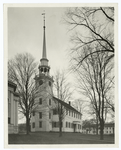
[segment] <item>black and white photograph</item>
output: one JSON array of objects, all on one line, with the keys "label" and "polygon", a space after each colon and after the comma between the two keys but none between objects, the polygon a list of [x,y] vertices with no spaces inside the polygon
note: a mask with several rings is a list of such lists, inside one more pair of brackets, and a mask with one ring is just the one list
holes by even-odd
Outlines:
[{"label": "black and white photograph", "polygon": [[117,20],[117,10],[118,6],[116,3],[84,4],[65,4],[60,5],[54,4],[4,4],[5,29],[6,44],[5,48],[6,52],[6,74],[4,73],[6,79],[4,80],[7,86],[6,90],[5,111],[5,144],[9,147],[22,145],[35,146],[52,145],[61,146],[68,145],[73,148],[76,144],[80,147],[84,146],[107,147],[112,148],[118,146],[118,106],[117,83],[117,59],[116,59],[118,50],[117,41],[118,29]]}]

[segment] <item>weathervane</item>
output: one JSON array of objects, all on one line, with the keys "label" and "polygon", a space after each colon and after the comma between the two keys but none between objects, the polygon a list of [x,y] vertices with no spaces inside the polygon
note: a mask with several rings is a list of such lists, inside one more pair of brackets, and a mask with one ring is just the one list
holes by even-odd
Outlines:
[{"label": "weathervane", "polygon": [[43,14],[42,12],[44,23],[44,29],[45,27],[45,10]]}]

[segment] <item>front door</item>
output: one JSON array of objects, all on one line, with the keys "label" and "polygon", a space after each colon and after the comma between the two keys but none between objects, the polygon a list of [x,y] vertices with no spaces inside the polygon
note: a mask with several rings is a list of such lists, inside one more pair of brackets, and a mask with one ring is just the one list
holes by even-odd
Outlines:
[{"label": "front door", "polygon": [[76,131],[76,124],[73,124],[74,130],[75,133]]}]

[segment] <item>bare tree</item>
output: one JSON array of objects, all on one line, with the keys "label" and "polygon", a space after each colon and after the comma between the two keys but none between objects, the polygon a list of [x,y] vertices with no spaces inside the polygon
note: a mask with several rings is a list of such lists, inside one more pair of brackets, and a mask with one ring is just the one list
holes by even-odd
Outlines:
[{"label": "bare tree", "polygon": [[112,81],[111,78],[109,78],[110,81],[111,79],[112,85],[111,89],[108,89],[108,94],[105,95],[105,99],[107,104],[107,108],[112,111],[110,112],[113,113],[114,116],[115,111],[114,98],[114,78]]},{"label": "bare tree", "polygon": [[65,70],[61,71],[57,70],[55,73],[54,78],[54,95],[58,97],[60,99],[65,102],[68,102],[70,99],[72,95],[72,92],[70,91],[71,89],[71,84],[67,82],[68,75],[67,74]]},{"label": "bare tree", "polygon": [[19,105],[19,110],[26,118],[26,133],[29,134],[30,128],[30,122],[31,114],[33,110],[34,105],[35,105],[34,101],[36,97],[36,91],[35,84],[33,79],[36,71],[36,68],[37,64],[36,64],[34,59],[31,54],[27,53],[23,54],[17,54],[14,59],[9,60],[8,63],[8,79],[11,80],[17,84],[17,89],[20,96]]},{"label": "bare tree", "polygon": [[[82,120],[86,118],[84,117],[88,117],[87,112],[88,110],[89,112],[89,101],[87,101],[84,97],[83,101],[80,97],[80,99],[76,99],[72,101],[72,105],[76,110],[82,114]],[[80,89],[79,88],[79,90],[80,90]]]},{"label": "bare tree", "polygon": [[[98,115],[97,117],[96,112],[93,107],[93,106],[90,101],[91,100],[86,99],[88,98],[86,97],[85,96],[83,100],[79,99],[77,99],[74,101],[73,102],[73,106],[79,111],[83,114],[82,120],[83,120],[84,122],[85,118],[87,118],[85,119],[92,118],[93,121],[94,119],[96,126],[96,134],[98,134],[98,124],[99,126],[98,119]],[[80,78],[77,83],[79,83],[77,85],[78,91],[81,95],[82,97],[82,93],[81,92],[83,91],[80,91],[80,86],[79,85],[81,84],[80,81],[81,83]]]},{"label": "bare tree", "polygon": [[103,135],[104,123],[106,119],[107,112],[108,106],[107,108],[106,94],[107,96],[109,91],[112,87],[112,82],[114,78],[113,75],[111,78],[111,73],[113,69],[113,62],[107,63],[108,52],[106,53],[98,53],[92,54],[92,48],[88,46],[89,47],[87,47],[90,52],[90,54],[83,62],[80,68],[77,69],[76,67],[81,58],[86,56],[87,54],[87,49],[83,49],[83,57],[82,55],[75,58],[73,58],[74,62],[74,64],[73,68],[76,73],[76,77],[78,77],[78,86],[80,89],[80,93],[90,100],[90,104],[94,111],[96,116],[99,120],[100,128],[100,139],[103,139]]},{"label": "bare tree", "polygon": [[96,116],[99,118],[100,126],[100,138],[103,139],[103,135],[104,121],[105,121],[109,106],[108,101],[109,103],[109,98],[108,94],[110,90],[112,87],[112,82],[114,78],[109,76],[110,73],[113,68],[113,63],[112,59],[114,56],[115,49],[114,48],[114,8],[112,7],[84,7],[80,8],[71,8],[66,11],[65,16],[65,20],[68,25],[70,25],[70,30],[76,34],[74,35],[73,35],[71,39],[74,43],[74,47],[71,52],[72,56],[72,60],[74,65],[72,68],[78,72],[79,80],[81,81],[80,85],[79,85],[81,89],[81,93],[90,99]]},{"label": "bare tree", "polygon": [[66,113],[66,108],[63,106],[61,101],[67,102],[71,99],[72,93],[70,86],[70,85],[67,81],[67,75],[64,70],[61,73],[58,69],[58,72],[57,70],[54,76],[54,89],[55,95],[56,95],[58,99],[56,99],[55,103],[57,111],[58,111],[59,123],[59,136],[62,136],[62,124],[64,117],[65,119]]},{"label": "bare tree", "polygon": [[80,99],[77,99],[73,101],[73,105],[76,109],[77,110],[82,113],[82,109],[85,101],[84,101]]},{"label": "bare tree", "polygon": [[[102,53],[109,52],[110,54],[111,55],[107,56],[107,61],[114,57],[115,48],[114,47],[114,7],[84,7],[80,8],[69,8],[65,13],[65,21],[69,26],[71,31],[74,31],[74,33],[71,39],[75,44],[74,48],[72,50],[77,52],[82,50],[85,46],[87,46],[91,45],[92,48],[93,46],[93,51],[91,51],[91,54],[88,50],[87,53],[78,63],[80,63],[79,64],[83,62],[83,60],[87,58],[90,55],[97,53]],[[98,48],[95,49],[95,45],[97,47],[98,44]]]},{"label": "bare tree", "polygon": [[97,124],[96,125],[96,133],[98,136],[99,123],[99,119],[97,111],[95,108],[92,104],[92,102],[90,102],[89,112],[88,112],[92,117],[93,123]]}]

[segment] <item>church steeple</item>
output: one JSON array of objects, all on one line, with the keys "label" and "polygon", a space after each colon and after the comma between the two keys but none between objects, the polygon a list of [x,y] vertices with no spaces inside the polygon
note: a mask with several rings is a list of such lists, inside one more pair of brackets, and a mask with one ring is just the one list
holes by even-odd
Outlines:
[{"label": "church steeple", "polygon": [[43,15],[44,22],[43,31],[43,47],[42,58],[47,58],[46,51],[46,43],[45,30],[46,26],[45,28],[45,13],[41,14]]},{"label": "church steeple", "polygon": [[50,66],[49,68],[48,63],[48,62],[46,50],[46,42],[45,29],[46,28],[45,25],[45,13],[41,14],[43,15],[43,19],[44,23],[43,28],[43,44],[42,57],[40,60],[41,63],[39,67],[39,74],[44,73],[45,75],[49,75]]}]

